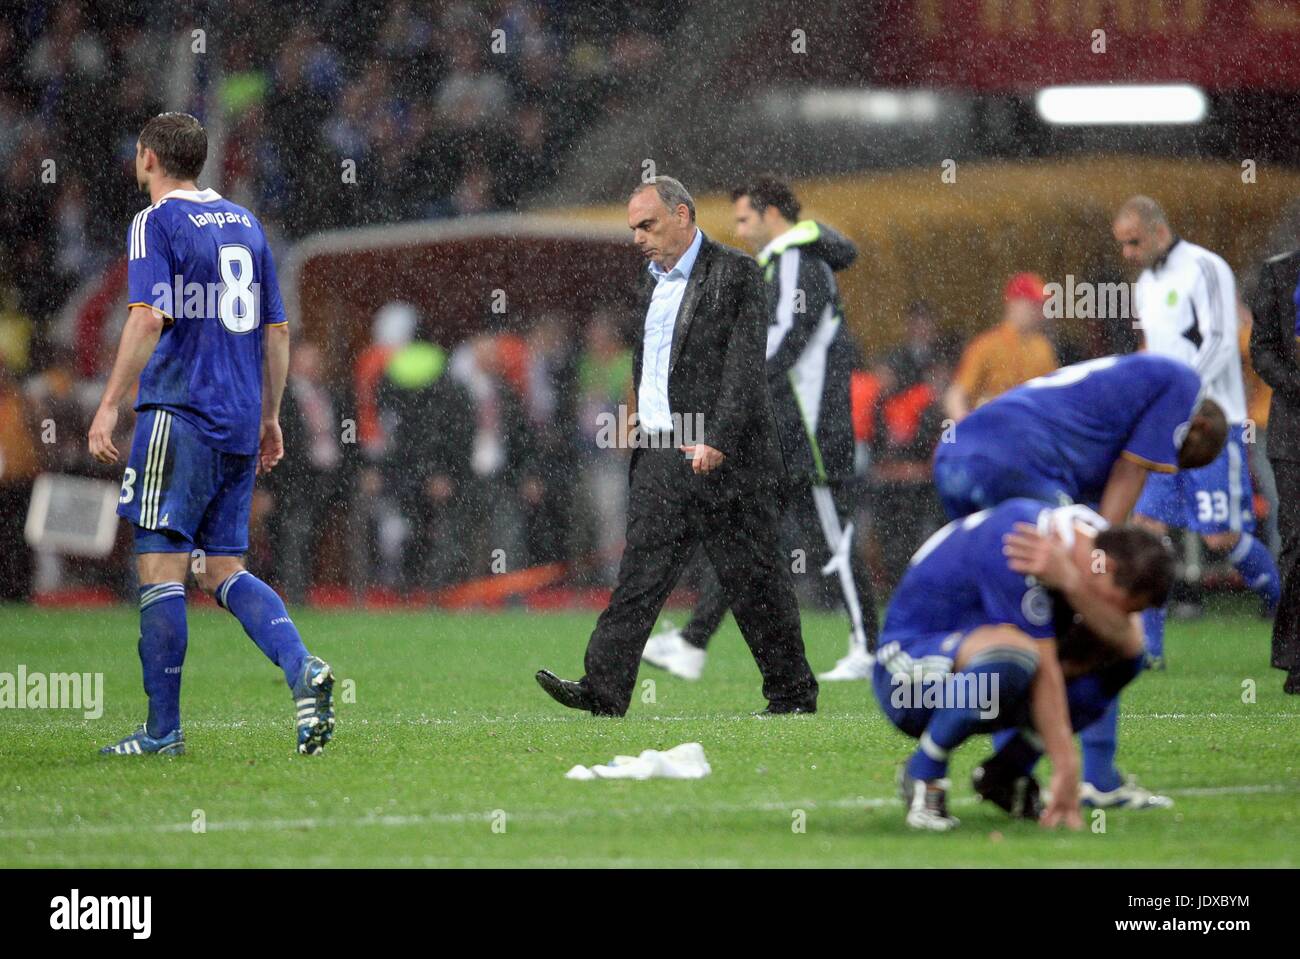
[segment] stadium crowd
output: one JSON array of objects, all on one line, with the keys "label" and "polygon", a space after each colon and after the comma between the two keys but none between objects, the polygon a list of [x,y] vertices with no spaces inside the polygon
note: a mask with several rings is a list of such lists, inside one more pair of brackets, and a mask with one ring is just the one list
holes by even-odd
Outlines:
[{"label": "stadium crowd", "polygon": [[[115,0],[35,0],[0,18],[0,327],[0,493],[9,516],[21,515],[34,476],[43,469],[97,475],[82,441],[98,385],[77,375],[66,313],[79,285],[102,274],[122,257],[124,228],[141,202],[132,177],[136,137],[145,120],[162,110],[181,108],[199,113],[219,135],[208,171],[217,168],[225,195],[256,210],[275,242],[284,243],[326,228],[510,210],[559,168],[566,148],[624,98],[636,73],[665,54],[664,21],[642,8],[599,0],[543,5],[510,1],[426,3],[347,0],[266,5],[234,0],[211,18],[200,3],[147,7]],[[4,523],[5,596],[28,596],[34,568],[19,524]],[[366,189],[340,193],[337,184],[352,173]],[[300,383],[313,375],[306,355],[296,371]],[[485,379],[476,372],[466,387],[483,395]],[[357,469],[356,478],[371,489],[375,472]],[[220,71],[208,68],[207,51],[219,52]],[[487,345],[472,352],[486,364]],[[509,469],[520,468],[512,448]]]},{"label": "stadium crowd", "polygon": [[[459,344],[423,342],[416,308],[395,302],[377,310],[371,346],[357,357],[348,383],[327,382],[319,346],[297,345],[285,402],[286,463],[259,486],[253,517],[253,561],[299,603],[319,584],[416,596],[491,573],[565,563],[569,583],[608,585],[615,574],[626,505],[626,450],[598,445],[599,423],[628,401],[632,355],[619,317],[576,315],[534,317],[526,332],[483,332]],[[427,4],[325,0],[306,17],[294,3],[272,9],[233,0],[207,45],[226,35],[256,38],[223,54],[221,75],[191,77],[193,97],[224,132],[214,158],[226,195],[256,211],[281,243],[327,228],[512,209],[558,169],[581,131],[621,103],[641,66],[665,55],[666,33],[637,6],[588,1],[549,5],[510,2]],[[41,470],[119,479],[87,456],[84,439],[101,384],[80,375],[57,318],[77,286],[122,256],[123,228],[141,202],[131,175],[137,133],[146,119],[169,106],[157,69],[200,21],[186,4],[164,8],[62,0],[32,3],[0,26],[0,357],[0,505],[8,517],[23,516],[34,478]],[[859,522],[875,576],[886,589],[898,579],[913,550],[943,521],[928,466],[947,419],[1026,378],[1078,359],[1041,326],[1042,281],[1022,273],[1006,286],[1007,317],[959,356],[931,305],[919,300],[901,318],[903,346],[859,359],[852,383]],[[10,599],[71,584],[103,586],[129,596],[128,564],[33,556],[13,521],[0,525],[0,590]],[[1021,375],[989,379],[989,361],[1022,354]],[[341,192],[335,188],[351,162],[367,189]],[[503,30],[501,53],[483,53],[489,24]]]}]

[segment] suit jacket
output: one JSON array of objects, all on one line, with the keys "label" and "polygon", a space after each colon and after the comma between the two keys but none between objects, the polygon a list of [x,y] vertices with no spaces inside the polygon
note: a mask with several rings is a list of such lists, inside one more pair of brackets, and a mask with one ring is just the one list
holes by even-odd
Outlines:
[{"label": "suit jacket", "polygon": [[1258,285],[1250,304],[1254,318],[1250,342],[1251,359],[1257,373],[1274,391],[1270,408],[1267,446],[1270,459],[1300,460],[1300,364],[1297,360],[1297,309],[1295,294],[1300,278],[1300,249],[1268,259],[1262,266]]},{"label": "suit jacket", "polygon": [[[670,410],[686,424],[702,423],[702,435],[694,438],[725,453],[726,459],[719,471],[718,481],[785,480],[785,468],[766,385],[765,366],[767,311],[762,273],[756,262],[742,251],[714,242],[704,236],[676,317],[670,354],[668,389]],[[634,392],[639,389],[643,362],[644,324],[656,281],[647,269],[640,280],[637,299],[637,335],[633,361]],[[640,451],[634,448],[631,465],[635,466]]]}]

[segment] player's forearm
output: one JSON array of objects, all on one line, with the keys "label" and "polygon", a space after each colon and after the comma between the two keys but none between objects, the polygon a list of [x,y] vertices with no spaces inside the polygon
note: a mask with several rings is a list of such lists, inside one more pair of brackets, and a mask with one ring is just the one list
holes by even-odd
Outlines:
[{"label": "player's forearm", "polygon": [[1214,304],[1207,301],[1203,303],[1200,315],[1203,319],[1199,329],[1202,340],[1193,357],[1191,364],[1201,376],[1203,383],[1209,383],[1217,379],[1228,367],[1231,361],[1239,362],[1237,350],[1225,348],[1227,334],[1223,331],[1235,329],[1236,322],[1235,309],[1230,315],[1221,316],[1218,328],[1214,327],[1212,323]]},{"label": "player's forearm", "polygon": [[118,407],[130,393],[157,346],[163,327],[163,319],[148,307],[138,306],[132,308],[123,329],[116,358],[101,401],[101,407]]},{"label": "player's forearm", "polygon": [[1066,695],[1065,681],[1054,645],[1051,641],[1040,643],[1039,666],[1031,688],[1030,710],[1032,723],[1042,740],[1044,752],[1048,755],[1057,771],[1070,771],[1077,774],[1078,758],[1075,751]]},{"label": "player's forearm", "polygon": [[[1138,618],[1112,605],[1088,590],[1080,579],[1076,585],[1062,589],[1067,602],[1093,634],[1115,653],[1125,657],[1140,655],[1143,648],[1142,629]],[[1106,558],[1102,555],[1097,561],[1106,562]]]},{"label": "player's forearm", "polygon": [[1122,457],[1113,466],[1099,505],[1099,513],[1112,525],[1119,525],[1126,522],[1138,499],[1146,481],[1148,471],[1144,466]]},{"label": "player's forearm", "polygon": [[265,328],[264,355],[263,409],[263,420],[278,422],[282,397],[287,379],[289,360],[290,337],[287,325],[277,325]]}]

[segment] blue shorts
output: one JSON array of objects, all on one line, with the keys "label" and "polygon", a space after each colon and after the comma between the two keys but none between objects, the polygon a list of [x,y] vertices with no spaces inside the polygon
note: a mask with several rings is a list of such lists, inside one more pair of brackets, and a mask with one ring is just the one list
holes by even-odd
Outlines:
[{"label": "blue shorts", "polygon": [[886,633],[880,637],[873,669],[873,690],[884,714],[901,732],[918,739],[931,720],[934,710],[900,701],[899,693],[902,685],[922,677],[929,679],[951,672],[953,659],[966,635],[965,631],[944,631],[919,635],[898,636]]},{"label": "blue shorts", "polygon": [[1167,526],[1186,529],[1202,535],[1229,532],[1252,532],[1254,528],[1253,497],[1243,425],[1231,426],[1223,451],[1213,462],[1199,469],[1183,470],[1173,474],[1150,473],[1133,512],[1158,521]]},{"label": "blue shorts", "polygon": [[223,452],[205,444],[196,429],[182,418],[164,409],[148,409],[139,411],[129,460],[124,474],[117,513],[136,526],[136,553],[189,552],[197,548],[211,555],[241,555],[248,550],[248,531],[257,457]]},{"label": "blue shorts", "polygon": [[[969,683],[975,675],[961,671],[953,672],[952,663],[965,639],[974,630],[959,630],[891,637],[887,631],[881,638],[872,675],[874,694],[885,715],[896,728],[915,739],[920,737],[939,710],[948,707],[938,696],[942,685],[947,683],[953,698],[948,701],[953,705],[960,689],[971,694]],[[980,731],[987,733],[1026,725],[1029,721],[1029,697],[998,701],[995,686],[986,705],[988,712],[981,716]],[[977,702],[967,695],[961,702],[968,705]]]},{"label": "blue shorts", "polygon": [[978,454],[961,454],[946,451],[952,448],[940,444],[934,459],[934,480],[940,500],[949,519],[957,519],[994,506],[1013,498],[1026,497],[1057,506],[1072,504],[1073,500],[1060,481],[1009,465],[1004,461]]}]

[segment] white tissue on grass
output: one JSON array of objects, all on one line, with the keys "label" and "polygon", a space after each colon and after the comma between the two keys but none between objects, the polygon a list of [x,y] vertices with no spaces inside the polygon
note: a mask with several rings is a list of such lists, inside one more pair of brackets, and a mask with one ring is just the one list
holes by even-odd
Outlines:
[{"label": "white tissue on grass", "polygon": [[711,769],[700,743],[690,742],[665,751],[645,750],[638,756],[616,755],[610,764],[590,767],[576,765],[566,773],[566,778],[583,781],[599,779],[625,779],[644,780],[652,778],[683,779],[699,779],[711,774]]}]

